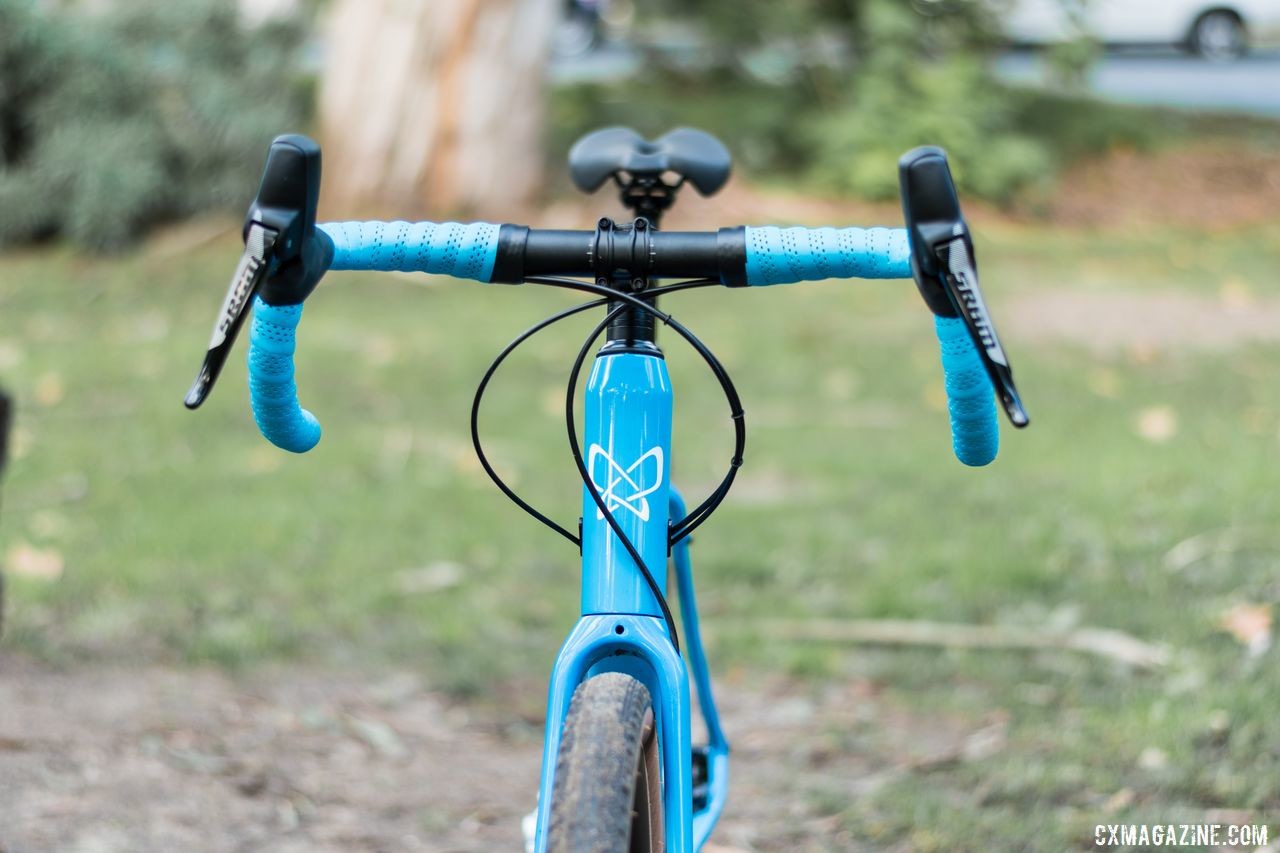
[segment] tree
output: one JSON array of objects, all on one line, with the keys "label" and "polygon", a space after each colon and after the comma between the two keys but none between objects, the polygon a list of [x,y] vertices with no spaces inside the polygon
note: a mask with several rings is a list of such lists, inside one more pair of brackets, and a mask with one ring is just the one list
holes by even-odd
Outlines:
[{"label": "tree", "polygon": [[328,23],[327,56],[320,84],[319,117],[325,152],[325,205],[346,215],[389,207],[403,213],[433,212],[472,216],[510,215],[511,206],[529,202],[538,184],[543,163],[544,72],[559,4],[556,0],[336,0]]}]

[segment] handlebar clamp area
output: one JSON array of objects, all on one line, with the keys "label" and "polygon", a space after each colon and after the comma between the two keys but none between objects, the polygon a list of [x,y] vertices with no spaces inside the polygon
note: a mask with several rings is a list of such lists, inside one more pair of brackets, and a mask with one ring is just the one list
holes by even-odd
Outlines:
[{"label": "handlebar clamp area", "polygon": [[639,291],[645,289],[654,264],[655,251],[652,237],[653,229],[646,218],[640,217],[627,224],[619,224],[609,217],[604,217],[599,220],[588,249],[590,265],[598,283],[607,284],[624,277],[630,280],[633,290]]}]

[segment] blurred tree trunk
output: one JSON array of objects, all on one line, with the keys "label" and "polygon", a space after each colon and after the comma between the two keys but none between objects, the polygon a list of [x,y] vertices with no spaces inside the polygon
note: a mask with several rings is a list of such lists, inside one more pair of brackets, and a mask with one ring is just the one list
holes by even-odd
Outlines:
[{"label": "blurred tree trunk", "polygon": [[529,202],[541,175],[545,76],[551,33],[559,11],[559,0],[335,0],[331,8],[327,39],[327,57],[320,84],[319,107],[324,156],[324,204],[330,210],[348,216],[391,206],[402,213],[431,212],[475,216],[510,216],[513,206]]}]

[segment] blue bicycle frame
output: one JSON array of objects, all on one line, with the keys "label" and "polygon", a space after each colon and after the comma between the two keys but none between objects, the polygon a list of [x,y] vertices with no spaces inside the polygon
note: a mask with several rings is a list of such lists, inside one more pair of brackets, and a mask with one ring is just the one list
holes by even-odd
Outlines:
[{"label": "blue bicycle frame", "polygon": [[[647,686],[653,703],[660,753],[667,851],[675,853],[697,850],[706,842],[723,808],[727,790],[728,750],[710,689],[710,678],[701,644],[687,538],[670,548],[679,590],[689,668],[672,645],[657,600],[584,486],[583,495],[581,617],[557,656],[550,682],[537,820],[536,851],[545,852],[556,766],[563,726],[575,689],[586,679],[604,672],[622,672]],[[670,482],[672,396],[666,364],[658,348],[605,347],[596,358],[585,392],[584,458],[594,485],[666,595],[669,524],[685,515],[684,503]],[[708,792],[704,808],[693,811],[690,668],[710,742],[707,747]]]},{"label": "blue bicycle frame", "polygon": [[[308,452],[321,438],[320,424],[298,401],[294,370],[295,331],[305,300],[328,269],[418,271],[486,282],[548,281],[546,274],[586,276],[692,277],[736,287],[853,277],[914,278],[935,317],[956,456],[967,465],[988,465],[999,448],[992,383],[1015,427],[1028,423],[1007,362],[981,297],[971,244],[944,155],[939,149],[917,148],[899,161],[907,229],[737,227],[711,232],[660,233],[654,227],[670,196],[653,196],[651,210],[630,194],[628,203],[645,216],[622,228],[603,218],[594,233],[535,229],[509,224],[341,222],[316,225],[320,169],[320,147],[305,137],[286,135],[274,141],[261,185],[246,220],[245,246],[198,374],[184,402],[195,409],[208,397],[252,302],[249,361],[250,400],[259,429],[273,444],[292,452]],[[724,807],[728,776],[728,746],[719,724],[700,638],[687,537],[669,547],[672,520],[686,517],[683,502],[671,484],[672,393],[663,355],[648,335],[629,335],[599,351],[586,387],[582,461],[593,490],[584,485],[581,539],[537,516],[582,547],[581,617],[562,647],[551,674],[534,849],[545,851],[562,730],[574,692],[586,679],[608,671],[629,674],[649,688],[658,738],[667,852],[687,853],[704,845]],[[692,148],[686,131],[680,131],[699,191],[714,192],[728,175],[728,154],[703,138]],[[672,641],[657,594],[665,596],[667,557],[672,558],[679,590],[688,667]],[[691,672],[710,741],[695,752],[691,742]],[[659,588],[656,594],[609,521],[617,523]],[[705,794],[693,791],[694,755],[707,766]],[[537,514],[504,486],[512,500]]]}]

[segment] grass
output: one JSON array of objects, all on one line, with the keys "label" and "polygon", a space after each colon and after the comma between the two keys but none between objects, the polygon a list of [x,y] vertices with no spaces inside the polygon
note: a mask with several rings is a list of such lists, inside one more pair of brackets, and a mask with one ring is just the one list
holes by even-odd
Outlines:
[{"label": "grass", "polygon": [[[1088,847],[1095,822],[1202,821],[1228,809],[1259,823],[1280,810],[1280,735],[1274,649],[1253,660],[1216,623],[1235,602],[1277,603],[1280,497],[1274,483],[1280,424],[1277,346],[1254,344],[1215,354],[1163,349],[1100,353],[1004,328],[1034,426],[1005,436],[1001,457],[990,470],[966,470],[951,458],[929,319],[910,284],[887,282],[687,293],[668,305],[715,349],[736,377],[747,408],[748,452],[739,487],[694,546],[704,626],[717,672],[787,673],[802,691],[832,679],[870,679],[891,704],[980,722],[995,710],[1008,715],[1007,743],[993,755],[911,772],[855,803],[817,781],[811,798],[853,837],[871,846],[906,841],[913,849]],[[258,439],[247,409],[242,350],[198,415],[180,406],[237,250],[230,236],[178,255],[163,241],[134,256],[96,262],[56,248],[0,257],[0,375],[18,399],[16,453],[5,490],[1,554],[25,545],[58,552],[65,565],[56,580],[10,573],[6,645],[55,662],[127,658],[237,666],[278,659],[419,667],[437,686],[482,696],[496,680],[542,678],[576,611],[576,553],[504,502],[474,461],[466,434],[469,398],[491,355],[516,332],[570,300],[554,291],[335,274],[309,304],[298,357],[303,398],[327,429],[314,453],[292,458]],[[1280,230],[1273,226],[1218,233],[1091,234],[994,223],[981,231],[984,276],[993,310],[1042,288],[1181,290],[1215,296],[1225,281],[1263,298],[1280,258]],[[1175,650],[1168,670],[1143,674],[1074,656],[854,649],[767,641],[751,628],[757,618],[813,616],[1039,624],[1065,620],[1127,631]],[[568,360],[594,319],[580,319],[573,331],[536,340],[499,375],[483,416],[493,455],[521,490],[566,523],[576,518],[576,483],[558,415]],[[673,344],[670,360],[677,396],[676,478],[693,498],[714,482],[730,453],[729,426],[717,388],[694,355]],[[1134,432],[1135,417],[1156,406],[1176,415],[1176,434],[1155,443]],[[1193,535],[1206,544],[1197,560],[1172,560],[1169,553]]]}]

